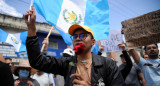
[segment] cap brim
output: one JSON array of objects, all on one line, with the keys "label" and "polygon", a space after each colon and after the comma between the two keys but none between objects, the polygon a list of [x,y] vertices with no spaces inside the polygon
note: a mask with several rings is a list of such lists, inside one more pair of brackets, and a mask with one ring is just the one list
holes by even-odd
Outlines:
[{"label": "cap brim", "polygon": [[77,24],[73,24],[69,29],[68,31],[70,35],[73,35],[74,31],[78,28],[83,28],[83,27]]}]

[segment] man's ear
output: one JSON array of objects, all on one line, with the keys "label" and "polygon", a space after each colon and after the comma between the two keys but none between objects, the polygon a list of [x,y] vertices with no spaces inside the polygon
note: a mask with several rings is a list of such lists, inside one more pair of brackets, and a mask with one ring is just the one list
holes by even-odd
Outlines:
[{"label": "man's ear", "polygon": [[96,41],[94,40],[96,39],[92,39],[92,47],[94,45]]},{"label": "man's ear", "polygon": [[146,49],[145,51],[143,52],[147,55]]}]

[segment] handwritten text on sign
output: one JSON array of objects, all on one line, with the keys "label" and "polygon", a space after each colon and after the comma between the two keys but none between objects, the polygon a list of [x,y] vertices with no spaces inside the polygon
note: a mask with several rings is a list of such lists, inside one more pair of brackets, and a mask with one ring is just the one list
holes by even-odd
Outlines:
[{"label": "handwritten text on sign", "polygon": [[107,39],[101,40],[101,45],[105,45],[104,46],[103,48],[105,49],[101,52],[110,52],[115,51],[119,51],[123,50],[119,48],[118,44],[121,43],[122,43],[122,41],[121,30],[110,30],[109,34],[109,38],[110,39],[106,40]]},{"label": "handwritten text on sign", "polygon": [[160,41],[160,10],[158,10],[147,14],[145,14],[141,16],[127,20],[126,20],[122,22],[122,26],[124,27],[124,33],[126,41],[127,46],[129,49],[138,47],[143,46],[149,44],[159,43]]}]

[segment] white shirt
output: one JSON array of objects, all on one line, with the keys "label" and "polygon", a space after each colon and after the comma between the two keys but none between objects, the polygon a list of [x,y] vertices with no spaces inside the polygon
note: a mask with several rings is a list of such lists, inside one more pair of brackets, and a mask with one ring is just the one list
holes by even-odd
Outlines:
[{"label": "white shirt", "polygon": [[[53,79],[51,74],[47,75],[49,74],[44,73],[44,74],[39,76],[38,74],[37,76],[37,73],[33,75],[32,78],[37,80],[39,82],[40,86],[49,86],[51,84],[54,84]],[[54,86],[55,85],[53,85],[53,86]]]}]

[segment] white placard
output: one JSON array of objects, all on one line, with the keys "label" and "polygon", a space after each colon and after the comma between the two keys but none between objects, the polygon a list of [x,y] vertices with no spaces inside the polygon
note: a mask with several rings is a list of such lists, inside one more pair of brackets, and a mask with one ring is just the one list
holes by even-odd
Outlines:
[{"label": "white placard", "polygon": [[119,51],[123,51],[121,50],[123,49],[119,48],[118,44],[122,43],[122,39],[121,30],[110,30],[109,35],[109,39],[107,40],[105,39],[101,40],[101,45],[105,45],[104,46],[103,48],[105,49],[101,52],[106,52]]}]

